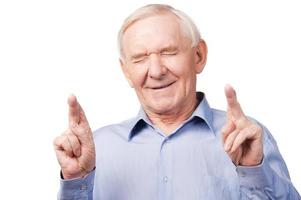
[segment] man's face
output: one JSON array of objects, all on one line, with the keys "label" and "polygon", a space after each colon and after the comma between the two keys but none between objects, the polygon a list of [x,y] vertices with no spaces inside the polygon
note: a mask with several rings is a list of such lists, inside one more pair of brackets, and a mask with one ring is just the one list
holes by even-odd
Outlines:
[{"label": "man's face", "polygon": [[[205,64],[206,52],[200,52],[198,48],[191,48],[191,42],[183,33],[181,29],[177,18],[171,14],[152,16],[138,21],[131,25],[125,32],[123,38],[123,51],[124,57],[121,61],[122,68],[129,82],[136,92],[140,102],[145,109],[158,114],[174,113],[185,107],[187,103],[191,103],[195,102],[196,81],[196,74],[201,72]],[[206,47],[204,42],[204,49]]]}]

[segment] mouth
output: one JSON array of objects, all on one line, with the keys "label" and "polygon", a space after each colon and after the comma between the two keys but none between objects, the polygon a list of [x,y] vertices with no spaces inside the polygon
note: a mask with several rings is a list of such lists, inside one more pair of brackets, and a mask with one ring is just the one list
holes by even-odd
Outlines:
[{"label": "mouth", "polygon": [[158,90],[166,88],[170,86],[176,82],[175,80],[174,82],[173,82],[163,85],[155,87],[151,87],[151,89],[156,90]]}]

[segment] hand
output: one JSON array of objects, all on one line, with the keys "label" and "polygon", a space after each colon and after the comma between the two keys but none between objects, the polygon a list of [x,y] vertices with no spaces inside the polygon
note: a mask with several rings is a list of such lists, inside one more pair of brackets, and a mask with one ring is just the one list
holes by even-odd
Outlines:
[{"label": "hand", "polygon": [[254,166],[258,165],[262,162],[263,156],[263,131],[261,127],[256,123],[247,118],[243,112],[237,99],[236,94],[234,90],[230,85],[225,85],[225,93],[227,100],[228,105],[227,112],[227,121],[225,125],[222,130],[223,144],[225,150],[235,165],[250,166]]},{"label": "hand", "polygon": [[83,110],[77,100],[75,96],[71,95],[68,99],[69,109],[69,127],[62,135],[57,137],[54,141],[54,147],[58,161],[59,161],[64,179],[82,178],[94,169],[95,165],[95,149],[94,145],[92,132]]}]

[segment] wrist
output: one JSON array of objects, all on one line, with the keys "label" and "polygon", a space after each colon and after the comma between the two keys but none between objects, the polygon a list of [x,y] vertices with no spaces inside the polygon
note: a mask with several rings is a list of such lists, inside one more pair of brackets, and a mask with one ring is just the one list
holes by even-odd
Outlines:
[{"label": "wrist", "polygon": [[84,178],[89,174],[95,169],[95,166],[92,170],[88,171],[81,169],[82,170],[76,173],[67,173],[62,170],[61,171],[61,178],[65,180],[78,179]]},{"label": "wrist", "polygon": [[65,180],[77,179],[84,178],[86,174],[83,173],[85,172],[71,173],[73,174],[67,173],[62,170],[61,173],[61,178]]},{"label": "wrist", "polygon": [[238,163],[238,165],[248,167],[254,167],[262,164],[263,158],[264,157],[263,154],[262,155],[258,155],[260,156],[253,158],[255,159],[249,160],[244,160]]}]

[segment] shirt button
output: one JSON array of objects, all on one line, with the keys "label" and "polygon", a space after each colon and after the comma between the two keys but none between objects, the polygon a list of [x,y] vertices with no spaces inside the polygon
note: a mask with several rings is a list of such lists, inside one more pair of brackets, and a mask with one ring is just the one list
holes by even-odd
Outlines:
[{"label": "shirt button", "polygon": [[87,188],[88,187],[84,184],[83,183],[80,187],[81,190],[86,190]]},{"label": "shirt button", "polygon": [[163,179],[164,182],[168,182],[168,177],[166,175]]}]

